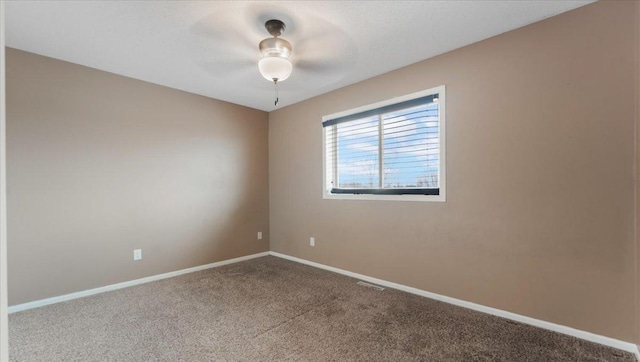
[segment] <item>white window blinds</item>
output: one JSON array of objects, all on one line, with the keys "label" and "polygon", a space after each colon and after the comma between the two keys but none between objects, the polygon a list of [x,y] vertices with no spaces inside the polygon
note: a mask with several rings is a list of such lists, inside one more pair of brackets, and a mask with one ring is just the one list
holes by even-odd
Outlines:
[{"label": "white window blinds", "polygon": [[330,194],[395,194],[440,195],[440,112],[437,93],[422,97],[327,120],[323,123],[325,138],[325,187]]}]

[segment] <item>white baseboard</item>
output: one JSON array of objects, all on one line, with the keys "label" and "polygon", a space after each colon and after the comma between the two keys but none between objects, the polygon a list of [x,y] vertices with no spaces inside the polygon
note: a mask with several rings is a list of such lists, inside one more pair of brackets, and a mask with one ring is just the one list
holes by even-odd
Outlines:
[{"label": "white baseboard", "polygon": [[627,342],[604,336],[545,321],[498,309],[438,294],[364,275],[299,258],[277,252],[269,251],[270,255],[341,274],[357,279],[425,297],[466,308],[523,323],[564,334],[592,342],[608,346],[629,352],[634,354],[639,362],[640,360],[640,351],[638,346],[633,343]]},{"label": "white baseboard", "polygon": [[13,313],[61,302],[67,301],[101,293],[120,289],[132,286],[177,276],[203,270],[240,262],[269,255],[269,251],[240,257],[221,261],[194,267],[156,275],[129,281],[119,283],[96,288],[68,294],[49,298],[26,303],[16,305],[8,307],[8,313]]}]

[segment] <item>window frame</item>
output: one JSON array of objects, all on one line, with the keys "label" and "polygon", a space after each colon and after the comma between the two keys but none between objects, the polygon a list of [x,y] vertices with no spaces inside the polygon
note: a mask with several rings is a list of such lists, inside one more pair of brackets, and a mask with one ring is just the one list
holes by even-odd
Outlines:
[{"label": "window frame", "polygon": [[322,170],[323,178],[322,187],[323,199],[354,200],[412,201],[435,202],[446,202],[446,99],[445,86],[441,85],[436,87],[375,103],[324,116],[322,118],[322,122],[363,112],[432,95],[438,93],[439,125],[438,133],[439,141],[439,195],[409,194],[383,194],[369,193],[365,194],[343,193],[330,193],[327,187],[327,146],[326,142],[327,132],[327,127],[323,127],[322,132]]}]

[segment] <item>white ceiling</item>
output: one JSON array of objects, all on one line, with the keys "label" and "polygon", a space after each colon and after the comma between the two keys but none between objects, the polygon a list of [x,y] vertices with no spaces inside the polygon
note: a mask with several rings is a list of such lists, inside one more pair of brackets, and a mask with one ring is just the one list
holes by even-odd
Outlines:
[{"label": "white ceiling", "polygon": [[6,5],[6,40],[7,46],[182,90],[267,111],[275,109],[273,84],[262,78],[257,69],[259,41],[269,36],[262,24],[272,18],[283,20],[288,27],[282,36],[293,44],[294,69],[290,78],[279,85],[280,107],[295,103],[546,18],[587,4],[592,1],[498,1],[277,1],[9,1]]}]

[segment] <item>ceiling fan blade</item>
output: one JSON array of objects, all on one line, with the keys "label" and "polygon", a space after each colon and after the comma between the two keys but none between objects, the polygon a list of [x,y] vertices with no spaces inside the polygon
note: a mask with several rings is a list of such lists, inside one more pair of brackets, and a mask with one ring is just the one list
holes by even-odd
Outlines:
[{"label": "ceiling fan blade", "polygon": [[[220,71],[227,71],[244,62],[257,62],[259,58],[258,45],[258,41],[253,37],[249,35],[235,24],[232,19],[225,19],[216,13],[203,18],[191,27],[191,32],[200,35],[200,40],[193,47],[192,51],[195,57],[206,63],[211,62],[221,62]],[[213,72],[216,68],[209,68]]]},{"label": "ceiling fan blade", "polygon": [[249,33],[240,25],[233,21],[233,18],[227,17],[223,17],[217,13],[206,16],[191,26],[190,31],[214,43],[222,43],[233,46],[255,48],[257,45],[255,37]]},{"label": "ceiling fan blade", "polygon": [[343,68],[345,72],[349,70],[353,64],[353,62],[347,59],[333,59],[317,60],[300,60],[295,62],[294,69],[296,71],[311,72],[315,72],[319,73],[328,72],[339,71]]},{"label": "ceiling fan blade", "polygon": [[257,71],[257,63],[259,56],[257,41],[249,34],[242,29],[234,19],[237,15],[223,17],[218,12],[202,18],[191,27],[191,32],[200,35],[200,40],[192,50],[197,65],[208,74],[220,79],[230,79],[245,74],[251,74],[252,69]]},{"label": "ceiling fan blade", "polygon": [[317,80],[338,80],[344,78],[353,67],[357,58],[358,50],[351,38],[341,29],[323,19],[307,16],[300,28],[300,33],[295,41],[292,57],[294,64],[294,71],[305,77],[321,77]]},{"label": "ceiling fan blade", "polygon": [[345,35],[341,36],[337,33],[320,34],[308,36],[294,44],[294,53],[296,58],[301,62],[305,61],[320,62],[324,61],[335,62],[347,62],[355,60],[358,52],[356,47],[350,39]]},{"label": "ceiling fan blade", "polygon": [[204,60],[197,62],[198,66],[207,73],[220,78],[232,78],[240,74],[247,74],[256,73],[253,75],[259,75],[257,63],[252,62],[245,59],[215,59],[213,60]]}]

